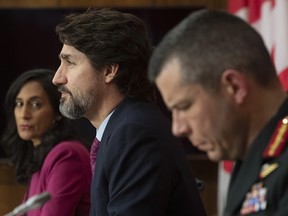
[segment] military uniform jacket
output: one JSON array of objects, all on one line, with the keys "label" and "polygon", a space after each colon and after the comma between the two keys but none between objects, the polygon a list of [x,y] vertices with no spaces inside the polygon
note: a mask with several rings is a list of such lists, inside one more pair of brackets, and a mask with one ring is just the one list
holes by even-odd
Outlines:
[{"label": "military uniform jacket", "polygon": [[288,126],[287,122],[288,118],[288,101],[287,99],[280,108],[277,113],[266,125],[261,131],[253,143],[246,157],[243,161],[236,161],[232,176],[227,199],[227,203],[225,211],[225,216],[247,215],[250,216],[288,216],[288,131]]}]

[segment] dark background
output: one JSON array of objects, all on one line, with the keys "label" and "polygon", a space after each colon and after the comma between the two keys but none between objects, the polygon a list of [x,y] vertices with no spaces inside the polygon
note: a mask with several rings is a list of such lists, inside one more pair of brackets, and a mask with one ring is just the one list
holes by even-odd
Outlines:
[{"label": "dark background", "polygon": [[[58,55],[62,47],[55,32],[55,27],[61,20],[64,15],[71,12],[81,12],[85,9],[70,9],[0,9],[0,16],[1,27],[0,36],[0,57],[1,61],[0,68],[1,75],[0,96],[0,136],[2,135],[5,123],[3,113],[3,105],[5,98],[6,92],[9,86],[16,77],[23,72],[35,68],[48,68],[56,70],[59,64]],[[174,8],[117,8],[117,10],[134,14],[139,17],[147,24],[151,39],[154,45],[158,43],[164,35],[170,29],[190,13],[200,8]],[[94,129],[87,120],[82,119],[76,122],[81,124],[81,131],[84,136],[89,136],[93,140],[94,133]],[[184,139],[183,143],[187,153],[201,153],[193,148],[189,142]],[[169,115],[162,101],[159,96],[159,105],[165,114]],[[6,155],[0,145],[0,158]]]}]

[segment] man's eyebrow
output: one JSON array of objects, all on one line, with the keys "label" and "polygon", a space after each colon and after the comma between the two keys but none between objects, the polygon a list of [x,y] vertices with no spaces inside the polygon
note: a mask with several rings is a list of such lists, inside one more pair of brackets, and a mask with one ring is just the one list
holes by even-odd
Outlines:
[{"label": "man's eyebrow", "polygon": [[59,59],[65,59],[65,60],[70,58],[70,56],[72,55],[66,54],[61,53],[60,55],[59,53],[59,57],[58,55]]}]

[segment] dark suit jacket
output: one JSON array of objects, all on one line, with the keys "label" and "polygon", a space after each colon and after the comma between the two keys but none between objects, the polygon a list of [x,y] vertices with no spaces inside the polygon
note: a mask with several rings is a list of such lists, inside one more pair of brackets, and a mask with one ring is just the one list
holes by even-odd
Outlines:
[{"label": "dark suit jacket", "polygon": [[[278,123],[283,121],[281,120],[288,115],[288,103],[287,99],[278,112],[268,123],[259,134],[253,143],[244,161],[237,161],[232,175],[231,182],[227,199],[227,203],[225,216],[240,215],[240,210],[245,199],[247,192],[251,191],[251,186],[258,182],[262,182],[265,188],[267,188],[267,209],[259,211],[247,215],[252,216],[288,216],[288,138],[288,133],[284,139],[284,146],[279,156],[268,158],[263,156],[273,134],[277,133]],[[272,164],[277,163],[279,166],[263,179],[259,178],[259,173],[260,175],[262,165],[267,163]]]},{"label": "dark suit jacket", "polygon": [[206,215],[197,188],[196,183],[187,160],[183,149],[181,145],[171,134],[171,126],[169,121],[161,112],[156,105],[126,99],[119,105],[110,118],[102,138],[99,151],[93,180],[91,190],[91,203],[90,216],[105,216],[109,215],[126,216],[177,216],[202,216]]}]

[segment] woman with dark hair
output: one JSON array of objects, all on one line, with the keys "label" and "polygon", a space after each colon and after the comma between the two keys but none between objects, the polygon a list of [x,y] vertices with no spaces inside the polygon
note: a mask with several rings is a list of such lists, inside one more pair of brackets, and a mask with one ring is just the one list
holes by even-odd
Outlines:
[{"label": "woman with dark hair", "polygon": [[91,172],[89,156],[89,152],[86,146],[84,145],[85,141],[78,137],[71,120],[61,115],[59,108],[60,94],[52,83],[54,72],[47,69],[37,69],[28,71],[19,76],[11,85],[7,93],[4,107],[6,120],[6,126],[1,141],[16,171],[16,179],[18,183],[27,184],[28,188],[23,201],[25,201],[32,196],[46,191],[50,193],[52,198],[40,208],[27,213],[28,216],[56,216],[54,215],[69,216],[78,215],[84,216],[89,214],[90,202],[90,196]]}]

